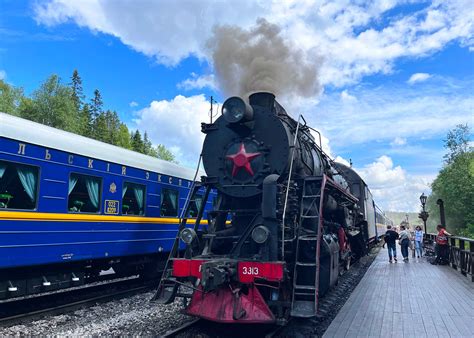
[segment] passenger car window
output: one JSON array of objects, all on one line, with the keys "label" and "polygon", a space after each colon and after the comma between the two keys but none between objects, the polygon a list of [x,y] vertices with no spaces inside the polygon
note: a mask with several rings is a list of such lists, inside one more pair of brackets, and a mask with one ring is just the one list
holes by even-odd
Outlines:
[{"label": "passenger car window", "polygon": [[100,211],[102,183],[102,179],[97,177],[72,173],[69,178],[68,203],[68,212],[87,213],[97,213]]},{"label": "passenger car window", "polygon": [[188,217],[197,217],[198,213],[203,201],[203,196],[199,195],[196,195],[194,199],[190,201],[189,212]]},{"label": "passenger car window", "polygon": [[177,217],[178,215],[178,191],[173,189],[162,189],[161,194],[161,198],[160,215],[163,216],[170,216]]},{"label": "passenger car window", "polygon": [[38,183],[39,170],[38,167],[4,161],[0,161],[0,209],[15,209],[32,210],[36,208],[37,201]]},{"label": "passenger car window", "polygon": [[122,198],[122,215],[144,215],[145,211],[145,193],[146,187],[143,185],[127,182],[123,183]]}]

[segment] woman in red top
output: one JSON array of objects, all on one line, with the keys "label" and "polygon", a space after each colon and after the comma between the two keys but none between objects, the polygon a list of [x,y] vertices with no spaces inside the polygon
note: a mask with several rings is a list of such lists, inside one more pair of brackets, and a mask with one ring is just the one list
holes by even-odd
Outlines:
[{"label": "woman in red top", "polygon": [[436,237],[436,252],[437,256],[433,264],[448,264],[449,262],[449,251],[448,240],[447,236],[451,236],[451,234],[446,231],[441,224],[437,226],[438,233]]}]

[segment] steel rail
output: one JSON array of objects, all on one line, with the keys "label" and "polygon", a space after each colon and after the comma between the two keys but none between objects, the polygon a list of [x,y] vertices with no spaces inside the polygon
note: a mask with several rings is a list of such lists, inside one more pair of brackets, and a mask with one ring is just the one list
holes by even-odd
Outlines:
[{"label": "steel rail", "polygon": [[[136,286],[138,280],[134,279],[122,280],[81,289],[77,289],[69,291],[43,295],[38,297],[23,299],[0,304],[1,308],[8,308],[5,315],[0,318],[0,326],[5,327],[15,325],[28,320],[47,315],[55,315],[73,311],[89,304],[95,304],[98,302],[104,302],[112,300],[122,296],[133,295],[148,290],[153,290],[156,286],[156,281],[147,283],[139,282],[143,285]],[[88,298],[86,294],[92,294],[106,290],[111,287],[116,288],[121,288],[125,287],[127,289],[121,289],[105,294],[90,296]],[[65,300],[68,296],[75,297],[73,301],[51,306],[54,302],[60,302]],[[27,310],[25,312],[13,311],[18,308]],[[86,298],[77,300],[77,297],[86,297]],[[84,291],[88,292],[82,295],[79,293]],[[9,309],[13,314],[8,313]],[[33,307],[32,311],[29,307]]]}]

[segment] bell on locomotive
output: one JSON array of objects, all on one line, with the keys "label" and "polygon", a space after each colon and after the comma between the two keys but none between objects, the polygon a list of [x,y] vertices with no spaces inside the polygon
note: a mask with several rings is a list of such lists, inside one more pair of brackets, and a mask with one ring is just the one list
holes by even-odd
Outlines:
[{"label": "bell on locomotive", "polygon": [[316,142],[308,125],[294,120],[276,100],[274,94],[262,92],[250,95],[248,103],[243,98],[231,97],[224,102],[221,116],[212,124],[202,124],[202,132],[206,134],[202,151],[202,160],[206,175],[200,182],[205,188],[217,190],[217,197],[213,211],[208,213],[207,222],[200,223],[199,216],[193,228],[180,227],[179,240],[181,245],[173,248],[159,291],[161,298],[168,302],[172,301],[178,292],[178,284],[193,291],[186,309],[188,314],[220,322],[263,323],[284,322],[289,316],[308,317],[316,315],[318,297],[336,283],[341,262],[351,256],[347,234],[354,220],[355,197],[350,193],[348,184]]}]

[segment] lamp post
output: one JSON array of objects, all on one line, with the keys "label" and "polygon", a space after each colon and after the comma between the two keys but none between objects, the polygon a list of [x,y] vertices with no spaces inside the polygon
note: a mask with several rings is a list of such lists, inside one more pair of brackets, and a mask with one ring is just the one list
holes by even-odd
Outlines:
[{"label": "lamp post", "polygon": [[425,207],[427,199],[427,197],[423,192],[421,196],[420,195],[420,200],[422,207],[422,211],[419,215],[419,219],[420,217],[423,221],[424,225],[424,232],[427,233],[426,224],[426,222],[429,216],[429,214],[430,213],[426,212]]}]

